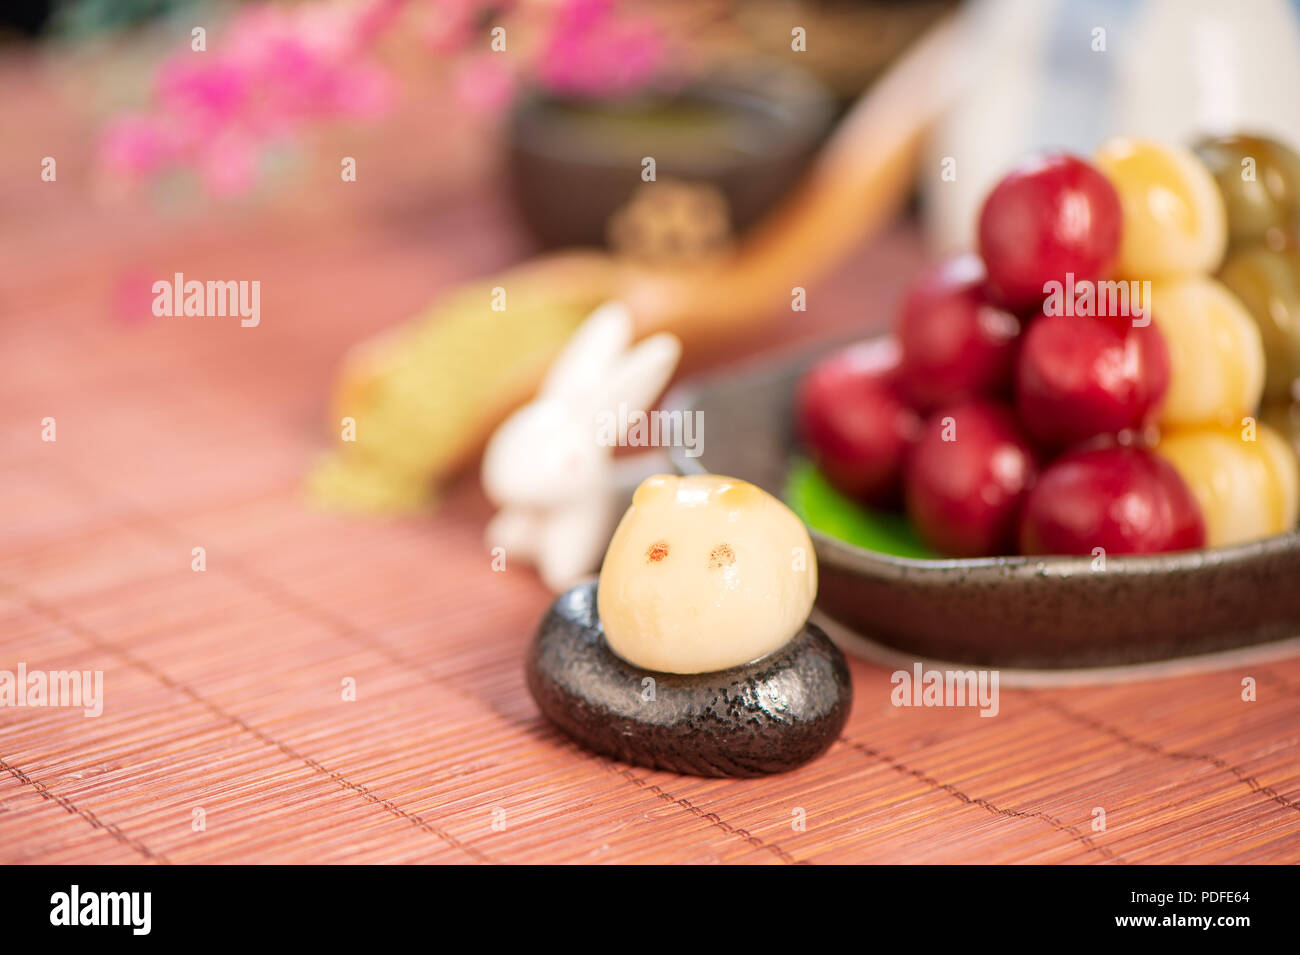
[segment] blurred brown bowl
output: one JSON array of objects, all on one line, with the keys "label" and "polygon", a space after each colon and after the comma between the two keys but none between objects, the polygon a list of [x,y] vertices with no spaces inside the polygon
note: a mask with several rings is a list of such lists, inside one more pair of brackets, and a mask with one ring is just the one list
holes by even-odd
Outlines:
[{"label": "blurred brown bowl", "polygon": [[832,97],[821,84],[799,70],[774,63],[723,71],[677,90],[609,101],[567,99],[536,92],[522,96],[511,114],[507,136],[508,171],[514,196],[524,222],[544,247],[605,245],[610,217],[626,204],[642,181],[643,157],[655,158],[656,182],[674,180],[712,188],[726,200],[733,232],[740,233],[761,218],[793,185],[829,129],[834,109]]}]

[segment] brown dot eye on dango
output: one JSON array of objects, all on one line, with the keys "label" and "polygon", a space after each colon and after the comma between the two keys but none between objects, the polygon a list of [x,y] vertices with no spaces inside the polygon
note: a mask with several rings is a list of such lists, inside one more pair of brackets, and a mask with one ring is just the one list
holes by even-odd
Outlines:
[{"label": "brown dot eye on dango", "polygon": [[729,566],[735,564],[735,554],[732,548],[727,543],[721,543],[712,549],[709,556],[709,566],[712,568],[719,568],[725,566]]},{"label": "brown dot eye on dango", "polygon": [[[734,565],[736,558],[735,553],[732,547],[724,542],[713,547],[710,551],[708,557],[708,566],[713,569]],[[670,553],[668,542],[660,540],[653,543],[647,547],[645,555],[647,563],[658,563],[666,559]]]}]

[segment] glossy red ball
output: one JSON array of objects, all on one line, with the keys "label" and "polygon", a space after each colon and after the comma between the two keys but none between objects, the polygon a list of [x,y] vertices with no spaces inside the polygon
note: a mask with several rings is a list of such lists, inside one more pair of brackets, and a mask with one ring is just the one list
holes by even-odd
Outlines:
[{"label": "glossy red ball", "polygon": [[1108,446],[1067,453],[1044,470],[1026,500],[1019,533],[1021,551],[1028,554],[1118,555],[1156,553],[1205,547],[1206,525],[1197,500],[1170,463],[1142,447]]},{"label": "glossy red ball", "polygon": [[1047,282],[1065,282],[1068,274],[1073,274],[1075,281],[1101,279],[1117,259],[1121,238],[1122,212],[1119,196],[1107,178],[1088,162],[1065,153],[1052,153],[1035,156],[1004,177],[987,196],[978,219],[978,241],[980,254],[988,271],[988,291],[995,301],[1016,311],[1035,308],[1047,294]]},{"label": "glossy red ball", "polygon": [[852,346],[817,362],[805,375],[796,395],[796,420],[801,439],[820,469],[837,489],[863,502],[887,506],[900,500],[902,467],[906,452],[921,430],[921,417],[901,396],[898,385],[899,349],[896,340],[883,339]]},{"label": "glossy red ball", "polygon": [[1009,409],[993,402],[973,402],[942,409],[929,419],[907,462],[905,482],[907,513],[917,531],[930,546],[947,555],[967,557],[1013,553],[1020,505],[1036,476],[1036,457]]},{"label": "glossy red ball", "polygon": [[1020,322],[1013,314],[989,302],[984,292],[985,272],[982,261],[973,254],[951,259],[923,273],[911,287],[900,312],[898,332],[902,353],[901,377],[905,393],[922,408],[931,408],[972,399],[1009,393]]},{"label": "glossy red ball", "polygon": [[1152,420],[1168,389],[1170,377],[1169,351],[1154,321],[1142,327],[1129,324],[1127,319],[1053,314],[1036,319],[1025,334],[1017,361],[1015,408],[1026,431],[1034,440],[1048,447],[1065,447],[1101,435],[1140,429]]}]

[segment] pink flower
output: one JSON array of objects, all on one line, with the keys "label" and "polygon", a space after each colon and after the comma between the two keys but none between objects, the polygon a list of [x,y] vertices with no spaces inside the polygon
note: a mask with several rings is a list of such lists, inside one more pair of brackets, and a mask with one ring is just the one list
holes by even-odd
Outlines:
[{"label": "pink flower", "polygon": [[544,44],[539,67],[539,77],[544,86],[559,94],[590,97],[619,95],[644,86],[659,69],[664,57],[664,43],[657,28],[648,20],[616,18],[612,0],[566,0],[557,14],[550,36]]},{"label": "pink flower", "polygon": [[102,160],[109,169],[133,179],[140,179],[152,174],[174,158],[174,148],[158,122],[152,117],[140,115],[125,115],[117,118],[106,128],[101,138],[100,151]]},{"label": "pink flower", "polygon": [[196,168],[210,192],[225,197],[251,188],[257,178],[261,151],[275,141],[292,135],[309,123],[340,117],[371,117],[385,110],[393,97],[387,72],[369,58],[368,44],[402,4],[396,0],[376,0],[368,5],[334,2],[285,7],[271,3],[241,8],[213,48],[201,53],[186,49],[165,61],[156,74],[150,115],[120,118],[107,129],[101,155],[109,166],[139,178],[182,163]]},{"label": "pink flower", "polygon": [[[240,7],[220,36],[213,38],[204,53],[186,49],[167,59],[156,73],[149,113],[118,118],[105,131],[101,153],[104,164],[133,180],[183,165],[195,169],[213,195],[229,196],[255,185],[265,149],[315,123],[340,118],[372,118],[387,109],[394,97],[389,75],[371,55],[373,43],[409,5],[407,0],[324,0],[314,3],[257,3]],[[542,43],[537,74],[543,85],[560,94],[583,96],[618,95],[641,86],[656,75],[664,57],[664,41],[650,20],[616,17],[614,0],[560,0]],[[500,23],[514,0],[423,0],[436,30],[435,43],[443,50],[482,41],[482,48],[455,71],[455,82],[464,102],[483,112],[499,111],[513,94],[518,59],[488,50],[486,29]]]},{"label": "pink flower", "polygon": [[218,53],[207,54],[202,58],[187,51],[176,55],[163,63],[158,72],[155,84],[155,98],[163,112],[182,112],[201,117],[210,122],[226,122],[234,118],[244,104],[248,93],[249,78],[241,67]]}]

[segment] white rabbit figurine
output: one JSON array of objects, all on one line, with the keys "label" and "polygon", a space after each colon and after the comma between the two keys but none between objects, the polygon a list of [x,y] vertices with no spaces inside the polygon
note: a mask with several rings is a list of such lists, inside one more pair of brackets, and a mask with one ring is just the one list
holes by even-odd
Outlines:
[{"label": "white rabbit figurine", "polygon": [[681,345],[675,335],[656,333],[631,349],[634,322],[626,306],[616,302],[602,305],[585,320],[549,370],[536,398],[511,415],[491,436],[483,457],[481,479],[487,497],[500,508],[485,530],[487,547],[503,547],[507,561],[519,558],[536,566],[545,585],[558,592],[595,571],[612,532],[619,490],[629,468],[644,476],[663,470],[661,454],[639,455],[615,465],[612,446],[603,446],[598,437],[597,418],[602,411],[618,419],[618,444],[625,443],[629,415],[614,414],[621,404],[632,410],[646,410],[670,380],[680,357]]}]

